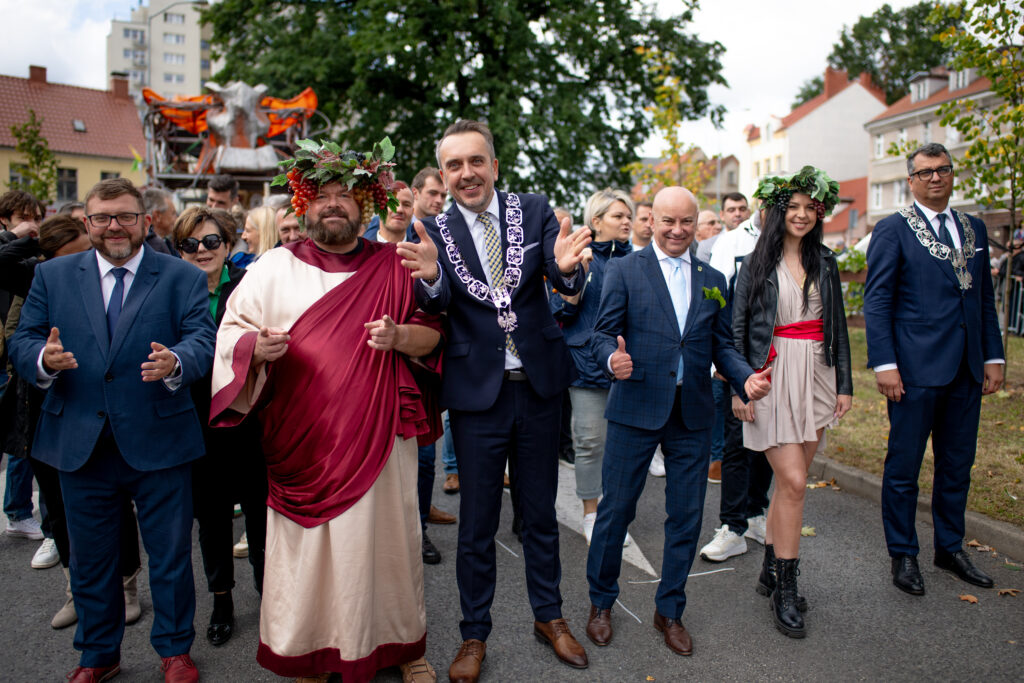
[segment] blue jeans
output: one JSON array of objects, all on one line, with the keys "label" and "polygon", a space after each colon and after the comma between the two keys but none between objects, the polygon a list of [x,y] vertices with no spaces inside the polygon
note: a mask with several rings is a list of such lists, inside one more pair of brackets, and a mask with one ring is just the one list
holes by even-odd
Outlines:
[{"label": "blue jeans", "polygon": [[3,510],[8,519],[13,522],[23,520],[31,517],[33,512],[32,489],[33,470],[27,458],[8,456],[6,475],[6,486]]},{"label": "blue jeans", "polygon": [[713,396],[715,408],[715,419],[712,427],[711,442],[711,461],[721,461],[724,448],[724,430],[726,413],[731,410],[731,392],[727,382],[713,378],[712,383]]},{"label": "blue jeans", "polygon": [[458,474],[458,469],[453,440],[449,423],[449,416],[447,410],[443,417],[444,430],[443,441],[442,461],[445,474]]}]

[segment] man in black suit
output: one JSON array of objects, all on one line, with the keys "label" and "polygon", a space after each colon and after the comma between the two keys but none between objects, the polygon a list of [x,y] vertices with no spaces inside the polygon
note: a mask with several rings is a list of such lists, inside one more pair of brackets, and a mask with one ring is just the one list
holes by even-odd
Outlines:
[{"label": "man in black suit", "polygon": [[440,171],[454,202],[449,211],[415,224],[420,243],[402,243],[398,250],[419,282],[416,296],[423,310],[434,313],[447,311],[449,326],[441,399],[449,411],[461,484],[460,526],[457,571],[463,617],[460,627],[464,641],[448,672],[452,681],[477,681],[491,626],[490,609],[495,587],[495,538],[501,506],[503,473],[506,459],[513,459],[513,485],[519,489],[528,593],[535,617],[534,634],[554,647],[557,656],[572,667],[586,668],[588,658],[562,618],[557,523],[554,506],[557,487],[557,453],[561,395],[576,373],[561,331],[548,309],[544,275],[562,291],[573,295],[582,286],[582,251],[590,241],[589,230],[571,233],[568,220],[560,228],[544,196],[494,191],[499,168],[490,129],[478,121],[459,121],[448,128],[436,148]]}]

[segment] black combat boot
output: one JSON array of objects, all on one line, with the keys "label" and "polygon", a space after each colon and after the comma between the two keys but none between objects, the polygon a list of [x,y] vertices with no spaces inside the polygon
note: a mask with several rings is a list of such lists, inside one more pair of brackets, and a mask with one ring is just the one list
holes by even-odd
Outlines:
[{"label": "black combat boot", "polygon": [[[760,573],[756,590],[761,595],[770,597],[776,585],[775,570],[774,564],[775,560],[774,548],[772,544],[765,544],[765,550],[762,568]],[[808,604],[806,598],[801,595],[797,595],[797,607],[800,612],[806,612],[808,608]]]},{"label": "black combat boot", "polygon": [[799,559],[782,559],[776,558],[775,563],[776,585],[771,597],[771,607],[776,627],[784,634],[792,638],[804,638],[806,634],[804,620],[797,606],[797,577],[799,573]]}]

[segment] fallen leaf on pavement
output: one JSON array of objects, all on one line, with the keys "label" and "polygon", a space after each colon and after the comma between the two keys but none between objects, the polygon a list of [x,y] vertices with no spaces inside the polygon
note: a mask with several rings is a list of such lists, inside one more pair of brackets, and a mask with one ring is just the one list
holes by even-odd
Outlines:
[{"label": "fallen leaf on pavement", "polygon": [[803,526],[801,530],[801,537],[812,537],[816,536],[816,531],[814,527]]},{"label": "fallen leaf on pavement", "polygon": [[1021,591],[1020,589],[1010,588],[1002,589],[998,590],[998,595],[1003,596],[1007,596],[1016,597]]},{"label": "fallen leaf on pavement", "polygon": [[646,675],[646,681],[655,681],[656,679],[652,676],[648,675],[647,677]]},{"label": "fallen leaf on pavement", "polygon": [[830,484],[827,482],[822,480],[812,484],[807,484],[807,489],[814,489],[827,487]]},{"label": "fallen leaf on pavement", "polygon": [[967,547],[981,548],[984,545],[975,539],[972,539],[966,543]]},{"label": "fallen leaf on pavement", "polygon": [[978,598],[972,595],[968,594],[960,594],[959,597],[960,600],[973,604],[978,604]]}]

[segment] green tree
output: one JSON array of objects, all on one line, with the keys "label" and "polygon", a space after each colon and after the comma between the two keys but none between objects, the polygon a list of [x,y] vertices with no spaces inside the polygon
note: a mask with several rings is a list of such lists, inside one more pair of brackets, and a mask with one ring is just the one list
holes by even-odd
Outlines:
[{"label": "green tree", "polygon": [[911,77],[916,73],[946,64],[951,49],[944,43],[931,40],[931,36],[939,32],[941,25],[931,14],[937,6],[934,0],[923,0],[917,4],[896,11],[887,3],[869,16],[863,16],[851,27],[845,27],[827,59],[832,68],[845,69],[851,79],[866,71],[875,83],[885,92],[887,104],[892,104],[908,93]]},{"label": "green tree", "polygon": [[[945,103],[938,110],[942,125],[954,127],[968,145],[958,163],[960,175],[970,180],[961,184],[965,195],[990,209],[1007,209],[1010,217],[1010,235],[1021,226],[1016,212],[1024,203],[1024,38],[1024,12],[1017,0],[970,0],[936,8],[930,17],[930,22],[944,27],[935,37],[953,56],[949,66],[956,70],[971,70],[991,81],[991,90],[998,99],[995,104],[983,103],[978,98],[962,98]],[[1008,262],[1003,312],[1009,312],[1011,279]],[[1007,349],[1008,329],[1004,329],[1003,347]]]},{"label": "green tree", "polygon": [[824,81],[823,76],[819,75],[805,81],[801,86],[791,106],[792,110],[796,108],[824,92]]},{"label": "green tree", "polygon": [[15,148],[17,153],[24,156],[27,161],[17,166],[17,172],[20,177],[14,183],[8,182],[7,186],[11,189],[17,189],[27,191],[42,202],[50,202],[56,187],[58,173],[56,156],[49,147],[48,141],[41,134],[42,119],[38,118],[33,110],[29,108],[29,120],[21,124],[11,125],[10,130],[16,141]]},{"label": "green tree", "polygon": [[212,25],[214,50],[226,61],[217,78],[267,83],[271,91],[286,97],[310,85],[317,91],[322,110],[337,124],[332,134],[341,145],[366,149],[387,134],[395,141],[399,176],[408,178],[422,166],[434,163],[434,143],[446,126],[459,118],[486,119],[495,134],[503,186],[543,192],[559,203],[579,204],[579,196],[593,188],[630,182],[624,166],[635,159],[634,150],[648,138],[653,126],[644,108],[654,101],[656,84],[636,48],[657,46],[673,56],[671,71],[683,85],[678,107],[681,118],[694,119],[723,112],[708,101],[707,87],[720,82],[722,44],[705,42],[686,32],[697,0],[685,0],[678,15],[658,18],[650,1],[609,0],[585,4],[574,0],[508,0],[500,3],[477,0],[336,0],[328,3],[275,0],[223,0],[205,9],[202,20]]}]

